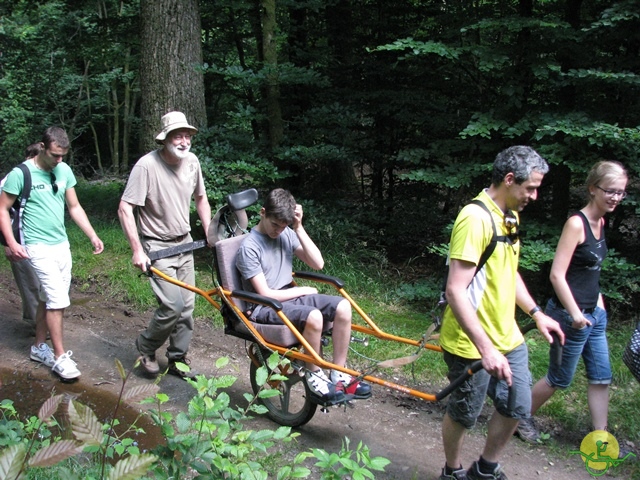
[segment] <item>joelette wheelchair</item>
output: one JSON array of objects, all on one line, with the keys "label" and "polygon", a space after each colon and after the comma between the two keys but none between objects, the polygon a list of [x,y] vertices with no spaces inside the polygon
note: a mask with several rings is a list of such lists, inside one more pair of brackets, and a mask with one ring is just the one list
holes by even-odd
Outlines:
[{"label": "joelette wheelchair", "polygon": [[[427,393],[375,376],[374,372],[382,368],[396,367],[413,362],[426,350],[441,352],[440,346],[436,344],[437,335],[433,335],[434,323],[419,340],[407,338],[385,332],[367,315],[345,290],[343,282],[338,278],[311,272],[293,272],[294,281],[299,280],[315,282],[330,286],[341,296],[348,300],[360,321],[353,321],[352,331],[360,336],[359,341],[371,337],[386,341],[401,343],[415,348],[414,353],[408,356],[377,362],[365,372],[339,366],[324,359],[322,352],[315,351],[307,342],[300,332],[282,312],[282,306],[279,301],[242,290],[240,275],[235,266],[236,255],[247,229],[248,222],[245,209],[257,201],[258,193],[254,188],[237,194],[228,195],[226,199],[227,204],[216,213],[209,229],[208,240],[214,251],[214,263],[217,283],[214,289],[204,290],[171,277],[150,266],[149,273],[204,297],[222,315],[225,333],[245,340],[250,361],[250,380],[254,394],[265,388],[278,390],[278,395],[260,397],[260,402],[266,407],[269,418],[281,425],[295,427],[309,422],[316,412],[318,407],[325,408],[331,404],[319,402],[311,393],[305,379],[305,361],[326,369],[334,369],[348,374],[357,379],[402,392],[421,399],[434,402],[441,400],[473,374],[481,369],[481,361],[474,362],[467,372],[435,394]],[[282,321],[282,325],[262,324],[251,321],[247,313],[247,304],[262,305],[274,310]],[[204,241],[181,247],[181,252],[170,249],[149,255],[151,260],[179,253],[204,246]],[[264,384],[258,381],[259,369],[265,365],[269,371],[277,373],[277,380],[271,380]],[[268,361],[274,351],[290,361],[276,364]],[[331,325],[327,325],[323,345],[329,341]],[[351,402],[354,396],[347,394],[342,402]],[[532,323],[522,331],[536,327]]]}]

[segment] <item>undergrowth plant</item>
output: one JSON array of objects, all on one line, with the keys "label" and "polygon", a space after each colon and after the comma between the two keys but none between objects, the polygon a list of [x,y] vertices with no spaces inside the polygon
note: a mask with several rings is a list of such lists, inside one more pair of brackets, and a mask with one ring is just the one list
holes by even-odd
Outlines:
[{"label": "undergrowth plant", "polygon": [[[55,395],[46,400],[41,407],[37,417],[30,418],[26,424],[20,421],[12,402],[3,401],[3,426],[10,435],[4,435],[6,447],[0,453],[0,480],[17,480],[26,479],[28,469],[51,467],[83,452],[97,452],[96,462],[98,467],[96,476],[84,473],[82,479],[91,480],[95,478],[113,480],[131,480],[141,477],[157,459],[154,455],[146,453],[141,454],[131,440],[126,437],[130,432],[138,430],[133,423],[122,433],[117,435],[114,431],[118,410],[122,402],[138,402],[156,392],[158,388],[154,383],[125,389],[128,376],[120,362],[116,359],[116,366],[122,381],[122,387],[114,409],[111,422],[104,424],[99,421],[92,409],[66,394]],[[107,463],[107,458],[113,458],[116,451],[121,457],[113,466]],[[60,430],[60,435],[51,440],[51,430],[54,426]],[[68,471],[66,479],[73,480],[79,477]],[[55,415],[65,419],[60,422],[56,420]],[[7,416],[12,417],[7,424]]]},{"label": "undergrowth plant", "polygon": [[[258,399],[279,395],[279,389],[262,389],[268,382],[283,381],[287,378],[277,373],[276,366],[289,364],[289,360],[274,353],[267,359],[267,366],[261,366],[256,372],[256,382],[261,388],[257,395],[245,394],[246,407],[232,407],[230,396],[223,390],[232,386],[237,378],[229,375],[221,375],[210,378],[200,375],[186,380],[196,389],[196,394],[190,401],[186,411],[175,415],[163,408],[169,397],[159,392],[152,401],[157,405],[149,413],[160,428],[167,443],[156,447],[153,452],[159,459],[152,470],[153,478],[165,480],[179,478],[263,480],[269,478],[283,480],[297,478],[309,478],[313,472],[303,464],[307,459],[315,457],[323,479],[344,478],[348,476],[355,480],[375,477],[371,470],[383,471],[389,460],[381,457],[370,458],[368,449],[360,444],[355,453],[348,449],[349,442],[347,438],[340,454],[330,454],[321,449],[300,452],[291,457],[282,454],[277,448],[281,445],[294,442],[300,433],[292,432],[290,427],[280,427],[274,430],[265,429],[258,431],[246,429],[243,422],[251,418],[252,414],[266,414],[266,408],[259,403]],[[216,368],[220,369],[228,364],[228,357],[222,357],[216,361]],[[186,365],[178,364],[179,368],[189,370]]]},{"label": "undergrowth plant", "polygon": [[[155,383],[130,387],[126,385],[132,370],[128,374],[116,359],[116,367],[122,380],[122,387],[109,423],[100,423],[92,409],[67,395],[55,395],[45,401],[37,415],[22,423],[11,401],[5,399],[0,405],[0,480],[25,480],[36,477],[28,474],[37,469],[53,469],[44,478],[63,478],[67,480],[132,480],[143,478],[166,480],[183,478],[252,480],[308,478],[314,474],[304,463],[315,456],[320,478],[328,480],[349,477],[355,480],[374,478],[372,471],[383,471],[390,461],[382,457],[371,458],[368,448],[361,443],[355,451],[349,450],[349,440],[345,438],[341,452],[329,453],[321,449],[299,452],[290,457],[278,447],[295,441],[300,433],[292,433],[290,426],[256,431],[245,428],[244,422],[254,414],[267,413],[258,400],[280,394],[277,389],[260,389],[257,395],[245,394],[247,405],[243,407],[232,406],[229,394],[224,390],[235,384],[236,376],[222,375],[210,378],[200,375],[186,381],[196,390],[186,410],[175,414],[163,409],[169,398],[159,391],[157,384],[164,374]],[[149,452],[141,453],[129,434],[140,432],[134,422],[118,435],[115,431],[117,413],[122,402],[155,403],[148,413],[160,428],[164,441]],[[276,373],[278,364],[288,364],[289,360],[274,352],[256,374],[256,383],[260,386],[287,379]],[[78,473],[59,464],[83,452],[91,454],[91,465]],[[216,368],[220,369],[228,364],[228,357],[217,359]],[[178,368],[188,372],[189,367],[178,362]],[[51,431],[59,428],[60,434],[54,437]],[[114,458],[120,459],[112,466]]]}]

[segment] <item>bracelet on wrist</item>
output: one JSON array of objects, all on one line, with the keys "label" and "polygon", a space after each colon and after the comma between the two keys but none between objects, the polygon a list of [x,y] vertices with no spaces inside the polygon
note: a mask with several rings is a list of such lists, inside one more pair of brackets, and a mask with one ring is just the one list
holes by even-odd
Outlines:
[{"label": "bracelet on wrist", "polygon": [[537,312],[542,311],[541,307],[537,305],[535,305],[528,313],[529,316],[532,317],[537,313]]}]

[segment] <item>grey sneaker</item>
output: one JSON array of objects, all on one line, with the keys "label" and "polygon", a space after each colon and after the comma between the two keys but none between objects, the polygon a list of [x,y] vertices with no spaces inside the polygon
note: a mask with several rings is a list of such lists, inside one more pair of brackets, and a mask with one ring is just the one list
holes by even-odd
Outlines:
[{"label": "grey sneaker", "polygon": [[77,378],[81,375],[80,371],[77,369],[76,364],[71,358],[72,354],[72,351],[67,351],[66,353],[59,356],[55,361],[52,367],[52,371],[60,376],[63,380],[71,380]]},{"label": "grey sneaker", "polygon": [[518,437],[523,441],[528,443],[535,444],[541,443],[540,434],[536,425],[533,418],[531,417],[524,420],[520,420],[517,428],[514,434]]},{"label": "grey sneaker", "polygon": [[47,343],[42,343],[37,346],[31,346],[30,359],[37,362],[41,363],[50,368],[54,366],[55,360],[54,354]]},{"label": "grey sneaker", "polygon": [[634,458],[637,455],[631,449],[625,446],[621,445],[619,445],[619,452],[618,459],[625,459],[628,457]]},{"label": "grey sneaker", "polygon": [[476,460],[466,472],[466,478],[469,480],[509,480],[502,470],[502,466],[500,465],[497,466],[493,473],[488,474],[480,472],[479,466]]},{"label": "grey sneaker", "polygon": [[445,473],[447,471],[443,467],[441,477],[440,475],[439,480],[466,480],[468,479],[466,470],[462,469],[462,468],[458,470],[453,471],[450,475]]}]

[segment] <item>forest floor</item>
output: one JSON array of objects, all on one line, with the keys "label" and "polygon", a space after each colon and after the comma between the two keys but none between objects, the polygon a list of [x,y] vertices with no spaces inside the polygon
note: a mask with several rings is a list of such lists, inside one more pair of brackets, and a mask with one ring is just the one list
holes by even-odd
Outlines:
[{"label": "forest floor", "polygon": [[[139,332],[145,328],[150,312],[140,313],[111,299],[104,300],[96,287],[96,292],[80,292],[72,286],[72,303],[65,314],[65,348],[72,350],[82,375],[75,384],[62,383],[49,369],[29,360],[28,351],[33,339],[21,317],[20,298],[7,269],[1,269],[0,278],[0,398],[13,398],[20,414],[35,414],[41,403],[52,393],[68,391],[79,396],[79,400],[93,407],[97,414],[107,416],[112,406],[106,399],[115,399],[122,385],[115,367],[115,359],[120,360],[126,369],[131,368],[137,357],[134,341]],[[361,442],[369,447],[372,456],[383,456],[392,461],[384,473],[376,472],[376,479],[426,480],[437,479],[444,462],[440,431],[444,404],[426,402],[393,390],[375,385],[373,398],[366,401],[357,401],[353,408],[331,408],[328,413],[317,412],[310,422],[297,430],[300,434],[295,446],[299,451],[315,447],[336,452],[340,451],[344,437],[349,437],[353,449]],[[547,423],[545,431],[552,431],[554,440],[551,446],[526,444],[515,438],[510,441],[502,459],[505,471],[510,479],[577,480],[594,478],[587,472],[579,455],[568,453],[579,449],[580,437],[574,432],[565,432]],[[227,355],[231,360],[223,372],[239,378],[228,392],[235,404],[246,405],[243,394],[251,391],[248,372],[249,360],[246,354],[244,341],[226,335],[208,319],[198,319],[190,351],[192,369],[210,376],[216,374],[215,359]],[[193,393],[192,388],[179,378],[168,375],[163,378],[159,386],[170,398],[168,409],[184,410]],[[479,455],[484,444],[487,418],[486,413],[467,438],[464,448],[463,462],[467,468]],[[256,418],[246,422],[249,429],[277,428],[276,424],[265,418]],[[624,466],[609,469],[605,477],[616,478],[630,478]],[[137,370],[130,379],[132,386],[152,382]],[[158,358],[163,368],[164,351],[158,350]],[[429,386],[419,385],[415,387],[430,392]]]}]

